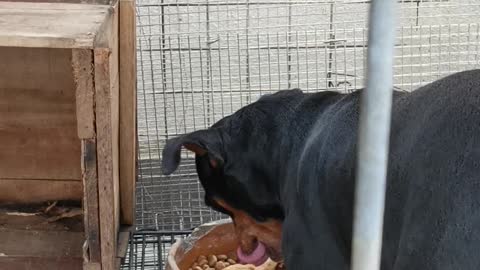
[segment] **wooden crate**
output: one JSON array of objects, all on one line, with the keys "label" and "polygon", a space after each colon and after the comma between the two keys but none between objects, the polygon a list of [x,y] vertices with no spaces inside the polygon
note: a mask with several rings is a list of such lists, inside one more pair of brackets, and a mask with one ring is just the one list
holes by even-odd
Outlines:
[{"label": "wooden crate", "polygon": [[88,269],[103,270],[118,269],[118,251],[124,251],[125,236],[121,228],[133,225],[135,200],[134,195],[136,171],[135,21],[133,0],[107,3],[90,1],[93,4],[65,3],[50,3],[0,2],[0,269]]}]

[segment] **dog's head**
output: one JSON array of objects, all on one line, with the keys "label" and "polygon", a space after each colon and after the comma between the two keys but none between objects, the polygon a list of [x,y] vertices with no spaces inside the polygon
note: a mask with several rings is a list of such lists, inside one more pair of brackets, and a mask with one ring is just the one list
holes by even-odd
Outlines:
[{"label": "dog's head", "polygon": [[254,248],[254,244],[258,240],[263,242],[279,253],[281,233],[281,225],[284,215],[279,195],[278,179],[273,179],[271,171],[277,170],[276,166],[283,166],[283,164],[275,164],[271,159],[277,145],[274,140],[278,138],[278,133],[281,128],[278,123],[295,103],[300,101],[304,94],[299,89],[281,91],[261,98],[256,102],[242,108],[235,113],[220,120],[208,129],[196,131],[168,140],[163,151],[162,167],[164,174],[170,174],[176,170],[180,161],[180,153],[182,146],[195,153],[196,169],[201,183],[205,191],[205,201],[207,205],[230,216],[233,220],[243,250],[248,253]]}]

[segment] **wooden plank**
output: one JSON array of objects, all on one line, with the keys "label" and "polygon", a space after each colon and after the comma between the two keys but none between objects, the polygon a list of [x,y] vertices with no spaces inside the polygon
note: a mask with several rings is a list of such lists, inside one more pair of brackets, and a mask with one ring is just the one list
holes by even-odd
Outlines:
[{"label": "wooden plank", "polygon": [[120,269],[121,265],[121,258],[116,258],[115,263],[115,269]]},{"label": "wooden plank", "polygon": [[[44,211],[46,204],[36,205],[29,204],[27,205],[3,205],[0,209],[0,223],[3,230],[9,229],[18,230],[53,231],[84,232],[83,220],[81,216],[70,217],[66,217],[63,219],[52,222],[50,218],[58,216],[58,211],[61,209],[55,209],[46,214]],[[62,210],[73,211],[77,210],[79,208],[62,206]]]},{"label": "wooden plank", "polygon": [[36,180],[21,180],[21,181],[14,179],[0,179],[0,203],[38,203],[47,201],[64,200],[82,200],[83,195],[82,188],[82,183],[79,181],[64,181],[58,180],[54,181]]},{"label": "wooden plank", "polygon": [[120,134],[120,111],[119,66],[119,53],[118,18],[119,4],[117,3],[114,7],[114,12],[112,18],[112,26],[110,40],[111,53],[109,62],[110,66],[110,77],[112,97],[111,101],[112,115],[111,121],[112,125],[113,135],[112,139],[114,143],[113,152],[113,156],[114,164],[113,162],[114,174],[114,199],[115,231],[117,238],[120,227],[120,182],[119,178],[120,174],[120,158],[119,160],[120,152],[120,146],[119,142]]},{"label": "wooden plank", "polygon": [[118,239],[117,253],[117,257],[120,258],[124,258],[126,255],[128,248],[128,247],[130,236],[131,233],[128,231],[120,231]]},{"label": "wooden plank", "polygon": [[80,141],[76,133],[75,89],[71,67],[71,50],[6,48],[0,47],[0,54],[0,126],[0,178],[53,179],[64,179],[81,180],[80,161]]},{"label": "wooden plank", "polygon": [[54,2],[32,1],[25,1],[11,2],[2,0],[0,3],[0,9],[19,10],[19,9],[42,10],[67,10],[96,11],[101,11],[107,9],[106,5],[96,5],[86,4],[78,3],[80,4],[64,3],[65,2],[58,3]]},{"label": "wooden plank", "polygon": [[82,270],[82,258],[55,258],[33,257],[4,257],[0,256],[0,261],[1,269],[16,270],[33,270],[31,269],[40,270],[54,270],[59,269],[78,270]]},{"label": "wooden plank", "polygon": [[120,130],[123,130],[120,134],[120,214],[122,224],[133,225],[135,217],[135,187],[137,171],[137,167],[136,138],[137,134],[136,123],[136,102],[137,104],[136,89],[136,24],[135,1],[131,0],[121,0],[119,4],[119,55],[120,101]]},{"label": "wooden plank", "polygon": [[118,105],[118,66],[117,23],[116,10],[112,18],[111,25],[107,29],[112,32],[109,39],[110,49],[94,49],[95,73],[96,122],[97,138],[98,182],[100,196],[99,201],[101,242],[102,264],[102,270],[108,270],[115,269],[116,252],[117,242],[117,234],[119,226],[119,203],[118,180],[119,172],[118,161],[119,131],[118,116],[119,112]]},{"label": "wooden plank", "polygon": [[82,269],[81,247],[83,240],[83,232],[57,231],[28,230],[0,229],[0,239],[2,239],[0,247],[0,254],[1,252],[0,261],[1,269],[39,269],[43,270],[52,269]]},{"label": "wooden plank", "polygon": [[82,140],[82,171],[84,191],[83,195],[85,227],[86,240],[88,244],[88,253],[90,262],[101,262],[100,238],[99,215],[99,200],[97,172],[96,145],[94,138],[89,140]]},{"label": "wooden plank", "polygon": [[[28,0],[28,2],[45,3],[67,3],[86,4],[95,4],[108,5],[110,1],[111,0]],[[25,2],[25,0],[3,0],[1,1],[10,2]]]},{"label": "wooden plank", "polygon": [[82,246],[84,239],[84,232],[56,231],[47,231],[25,230],[0,229],[0,239],[2,239],[0,249],[0,253],[6,254],[0,257],[28,257],[73,258],[82,258]]},{"label": "wooden plank", "polygon": [[95,119],[94,110],[95,102],[94,98],[93,57],[93,50],[73,49],[72,52],[72,65],[76,90],[76,105],[77,127],[78,137],[81,139],[90,139],[95,137]]},{"label": "wooden plank", "polygon": [[72,48],[93,48],[97,33],[109,16],[111,8],[110,5],[101,5],[58,3],[33,3],[11,2],[0,2],[0,41],[0,46],[21,47],[27,47]]},{"label": "wooden plank", "polygon": [[119,166],[115,166],[114,150],[115,146],[114,137],[116,132],[112,124],[112,114],[115,113],[112,109],[112,100],[113,96],[110,78],[110,72],[109,59],[110,51],[107,49],[95,49],[95,77],[96,99],[96,120],[97,142],[98,177],[99,195],[99,203],[101,242],[102,264],[102,269],[114,269],[115,250],[116,244],[115,221],[115,197],[114,182],[119,180],[115,178],[116,173],[115,170]]},{"label": "wooden plank", "polygon": [[101,265],[102,264],[98,263],[86,262],[88,263],[84,263],[83,268],[83,270],[101,270]]}]

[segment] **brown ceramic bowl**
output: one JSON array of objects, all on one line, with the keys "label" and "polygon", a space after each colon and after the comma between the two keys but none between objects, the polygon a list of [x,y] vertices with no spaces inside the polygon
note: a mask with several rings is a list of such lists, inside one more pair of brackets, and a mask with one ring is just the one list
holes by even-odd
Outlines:
[{"label": "brown ceramic bowl", "polygon": [[215,222],[204,224],[194,230],[190,236],[184,239],[178,240],[171,248],[168,255],[166,267],[166,270],[188,270],[200,255],[215,255],[224,254],[230,257],[234,257],[235,251],[239,244],[234,232],[234,226],[230,219],[223,219]]}]

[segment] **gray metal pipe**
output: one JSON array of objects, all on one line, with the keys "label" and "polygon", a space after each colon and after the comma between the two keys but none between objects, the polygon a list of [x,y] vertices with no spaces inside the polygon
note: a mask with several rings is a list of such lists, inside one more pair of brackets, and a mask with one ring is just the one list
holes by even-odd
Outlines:
[{"label": "gray metal pipe", "polygon": [[380,266],[386,181],[388,149],[389,141],[393,78],[393,64],[395,29],[395,0],[372,0],[370,8],[369,23],[369,33],[367,63],[367,74],[366,89],[362,94],[360,111],[356,183],[354,220],[352,246],[352,270],[378,270]]}]

